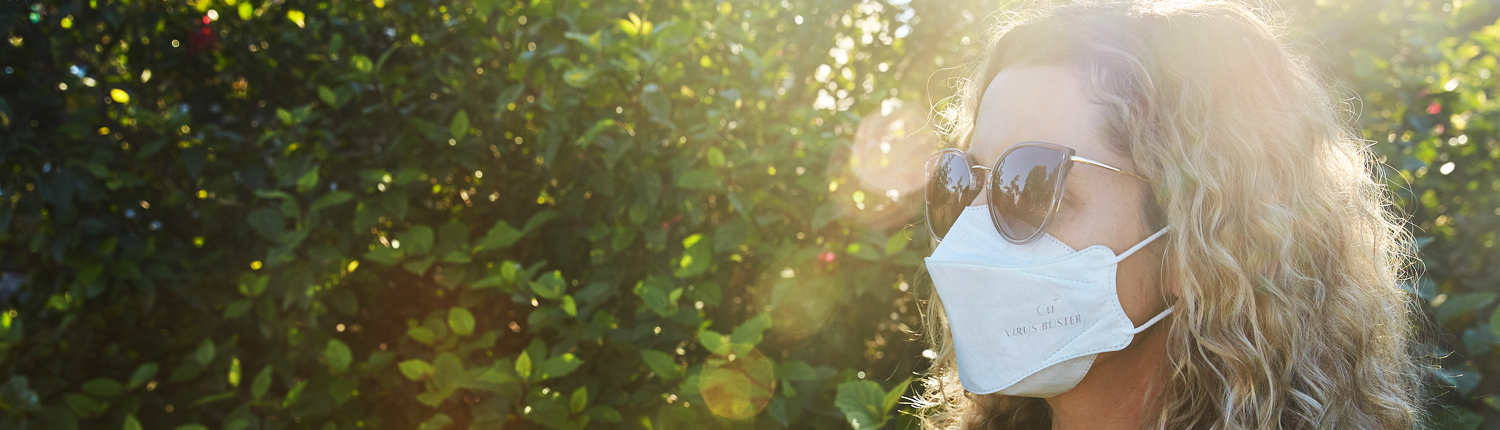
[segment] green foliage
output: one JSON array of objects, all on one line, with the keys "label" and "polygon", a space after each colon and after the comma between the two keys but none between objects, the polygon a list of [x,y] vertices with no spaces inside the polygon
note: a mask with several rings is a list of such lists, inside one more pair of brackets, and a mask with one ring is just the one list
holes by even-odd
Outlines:
[{"label": "green foliage", "polygon": [[862,380],[846,382],[839,385],[835,404],[848,418],[853,428],[879,428],[884,425],[888,418],[888,414],[898,401],[900,396],[906,390],[910,378],[897,384],[893,389],[888,392],[882,389],[880,385],[872,381]]},{"label": "green foliage", "polygon": [[[443,1],[434,3],[219,0],[155,3],[126,0],[65,0],[0,6],[0,55],[7,67],[0,78],[0,364],[10,376],[0,388],[0,428],[339,428],[845,427],[849,421],[834,407],[839,384],[867,374],[910,375],[921,367],[906,340],[918,317],[909,280],[922,256],[905,231],[918,203],[914,198],[850,198],[888,194],[851,173],[850,143],[861,118],[903,100],[916,105],[930,72],[961,57],[960,26],[911,27],[918,20],[963,19],[947,6],[821,0],[813,2]],[[897,414],[893,403],[870,413],[883,422]]]},{"label": "green foliage", "polygon": [[1438,401],[1430,412],[1432,428],[1471,429],[1500,422],[1500,405],[1490,401],[1500,390],[1500,312],[1495,306],[1500,283],[1500,252],[1496,252],[1496,235],[1500,228],[1500,144],[1497,134],[1500,115],[1493,75],[1500,53],[1500,9],[1487,2],[1340,2],[1336,5],[1300,5],[1296,8],[1307,16],[1300,27],[1311,34],[1328,35],[1328,43],[1342,53],[1330,59],[1337,79],[1359,95],[1361,137],[1374,142],[1373,149],[1389,167],[1383,170],[1397,196],[1398,207],[1410,216],[1424,274],[1406,289],[1421,300],[1426,321],[1421,332],[1426,355],[1440,358],[1440,366],[1428,369]]},{"label": "green foliage", "polygon": [[[912,426],[896,404],[923,363],[911,336],[924,284],[911,281],[928,242],[917,224],[920,189],[891,190],[889,173],[870,166],[901,166],[911,160],[853,141],[862,115],[925,110],[932,76],[975,50],[992,3],[827,0],[715,2],[441,0],[437,2],[31,0],[0,5],[0,200],[0,409],[0,428],[607,428]],[[1427,276],[1409,288],[1444,334],[1431,347],[1453,352],[1431,376],[1452,386],[1433,415],[1436,427],[1467,429],[1498,421],[1500,315],[1495,231],[1500,231],[1498,106],[1490,82],[1500,50],[1500,11],[1483,2],[1369,0],[1283,3],[1296,27],[1326,41],[1330,73],[1362,97],[1361,129],[1379,153],[1420,238]]]}]

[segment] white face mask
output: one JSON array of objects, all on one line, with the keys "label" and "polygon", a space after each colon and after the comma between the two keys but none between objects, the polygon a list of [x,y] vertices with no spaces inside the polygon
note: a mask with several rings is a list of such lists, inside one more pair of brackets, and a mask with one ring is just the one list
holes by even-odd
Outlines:
[{"label": "white face mask", "polygon": [[943,305],[954,344],[960,381],[965,390],[978,394],[1000,393],[1013,396],[1051,397],[1072,389],[1083,377],[1099,353],[1124,349],[1135,335],[1174,311],[1170,307],[1139,327],[1135,327],[1122,308],[1116,289],[1117,263],[1167,232],[1164,228],[1118,256],[1105,245],[1092,245],[1078,252],[1045,232],[1041,238],[1024,246],[1007,242],[993,226],[986,206],[972,206],[965,209],[938,247],[925,261]]}]

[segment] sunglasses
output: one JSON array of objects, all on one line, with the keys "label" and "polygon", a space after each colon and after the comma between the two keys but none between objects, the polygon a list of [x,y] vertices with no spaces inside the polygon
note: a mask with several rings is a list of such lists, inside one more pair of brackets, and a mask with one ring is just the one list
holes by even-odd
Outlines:
[{"label": "sunglasses", "polygon": [[1005,152],[992,167],[973,165],[963,151],[951,147],[938,151],[926,162],[925,212],[930,233],[940,242],[964,209],[984,190],[988,190],[989,211],[993,224],[1006,240],[1015,244],[1026,244],[1038,239],[1060,206],[1067,176],[1075,163],[1090,165],[1149,182],[1143,177],[1097,161],[1075,155],[1073,148],[1043,142],[1026,142],[1014,146]]}]

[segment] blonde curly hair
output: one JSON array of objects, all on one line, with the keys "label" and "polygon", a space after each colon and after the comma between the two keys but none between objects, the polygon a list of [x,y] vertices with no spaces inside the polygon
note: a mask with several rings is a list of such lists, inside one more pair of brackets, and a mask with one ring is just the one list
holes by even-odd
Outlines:
[{"label": "blonde curly hair", "polygon": [[[1000,69],[1023,64],[1064,64],[1080,68],[1090,100],[1102,108],[1101,138],[1119,153],[1131,157],[1139,173],[1153,181],[1154,200],[1144,202],[1155,223],[1169,226],[1162,284],[1179,299],[1166,339],[1169,361],[1161,394],[1150,402],[1143,427],[1161,429],[1412,428],[1421,418],[1421,377],[1413,340],[1416,329],[1414,300],[1398,286],[1407,279],[1413,259],[1402,219],[1392,211],[1380,164],[1352,129],[1353,116],[1343,100],[1335,98],[1307,59],[1289,52],[1287,38],[1249,5],[1217,0],[1107,0],[1051,4],[1035,3],[1001,16],[982,55],[970,64],[954,98],[940,114],[940,133],[953,142],[967,141],[982,92]],[[952,341],[939,297],[930,295],[923,317],[927,343],[935,354],[914,404],[925,429],[1010,429],[1050,427],[1050,410],[1043,399],[969,394],[959,385]]]}]

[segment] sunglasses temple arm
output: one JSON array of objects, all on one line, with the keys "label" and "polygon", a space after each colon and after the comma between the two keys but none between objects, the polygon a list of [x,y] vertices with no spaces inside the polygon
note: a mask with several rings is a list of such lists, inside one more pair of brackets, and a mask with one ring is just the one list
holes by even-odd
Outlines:
[{"label": "sunglasses temple arm", "polygon": [[1093,160],[1083,157],[1074,155],[1070,157],[1073,161],[1091,165],[1112,171],[1125,174],[1140,180],[1150,182],[1146,179],[1136,174]]}]

